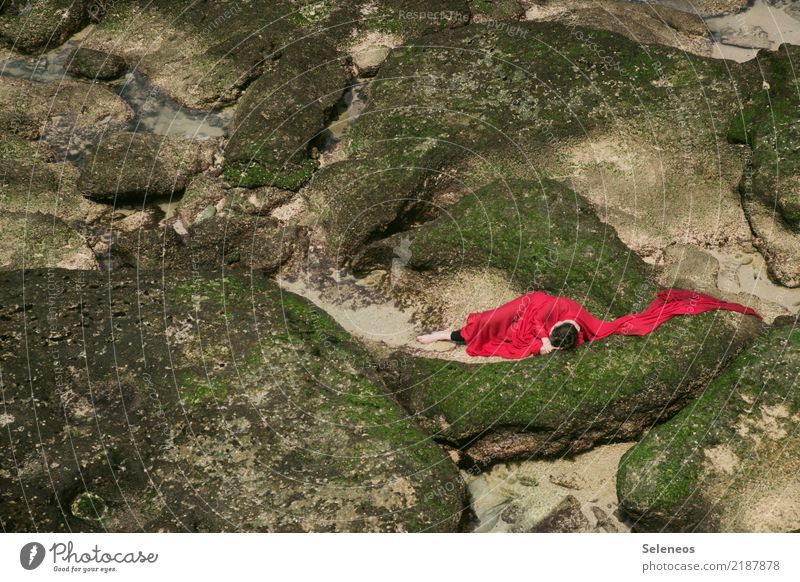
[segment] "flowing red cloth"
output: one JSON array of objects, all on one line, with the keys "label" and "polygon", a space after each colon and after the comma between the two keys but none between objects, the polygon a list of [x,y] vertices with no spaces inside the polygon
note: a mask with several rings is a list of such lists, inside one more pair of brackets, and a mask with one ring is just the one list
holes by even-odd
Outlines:
[{"label": "flowing red cloth", "polygon": [[571,299],[553,296],[541,291],[527,293],[493,310],[469,314],[460,332],[466,343],[466,352],[472,356],[498,356],[511,359],[524,358],[532,354],[537,356],[542,345],[541,338],[547,337],[555,323],[562,320],[575,320],[580,326],[578,344],[601,339],[613,334],[630,335],[646,335],[675,315],[700,313],[718,309],[729,310],[762,317],[752,309],[736,303],[725,302],[701,293],[677,289],[668,289],[657,292],[657,296],[643,312],[625,315],[612,321],[604,321],[596,318]]}]

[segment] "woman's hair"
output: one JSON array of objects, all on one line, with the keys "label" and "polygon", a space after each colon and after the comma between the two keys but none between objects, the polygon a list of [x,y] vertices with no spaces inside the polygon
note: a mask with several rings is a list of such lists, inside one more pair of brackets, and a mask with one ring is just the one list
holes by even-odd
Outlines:
[{"label": "woman's hair", "polygon": [[552,345],[559,348],[566,349],[572,348],[576,346],[578,341],[578,331],[575,325],[568,323],[562,323],[553,327],[550,332],[549,337]]}]

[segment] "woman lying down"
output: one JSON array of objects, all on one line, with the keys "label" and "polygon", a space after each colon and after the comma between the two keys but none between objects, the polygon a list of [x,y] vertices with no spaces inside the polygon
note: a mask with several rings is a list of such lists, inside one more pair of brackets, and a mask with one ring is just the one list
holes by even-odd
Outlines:
[{"label": "woman lying down", "polygon": [[725,302],[701,293],[675,289],[667,289],[658,292],[652,303],[641,313],[629,314],[608,322],[594,317],[573,300],[539,291],[527,293],[493,310],[469,314],[463,327],[455,331],[444,330],[418,336],[417,341],[424,344],[440,341],[451,341],[466,344],[466,353],[472,356],[498,356],[511,359],[518,359],[570,348],[614,334],[627,335],[646,335],[675,315],[695,314],[718,309],[729,310],[762,317],[752,309],[736,303]]}]

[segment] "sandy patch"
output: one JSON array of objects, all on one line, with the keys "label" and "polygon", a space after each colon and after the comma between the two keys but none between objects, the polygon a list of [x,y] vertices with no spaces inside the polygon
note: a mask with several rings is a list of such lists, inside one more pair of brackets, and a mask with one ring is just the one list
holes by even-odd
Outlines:
[{"label": "sandy patch", "polygon": [[616,491],[616,475],[620,457],[635,443],[619,443],[599,446],[572,459],[544,460],[500,464],[477,476],[467,471],[461,471],[468,485],[472,506],[478,518],[474,526],[475,532],[493,532],[526,531],[532,528],[569,496],[577,500],[588,525],[586,531],[629,531],[629,527],[619,518]]}]

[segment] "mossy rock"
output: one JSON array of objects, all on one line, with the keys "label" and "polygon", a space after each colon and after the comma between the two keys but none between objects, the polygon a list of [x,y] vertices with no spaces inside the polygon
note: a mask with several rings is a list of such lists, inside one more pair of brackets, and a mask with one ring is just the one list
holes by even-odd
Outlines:
[{"label": "mossy rock", "polygon": [[138,229],[128,232],[110,231],[113,240],[108,253],[103,259],[113,268],[127,267],[146,270],[172,269],[188,273],[196,271],[201,268],[209,271],[239,273],[255,272],[265,275],[273,275],[285,264],[303,253],[306,245],[306,229],[293,225],[283,225],[274,218],[227,211],[196,222],[189,227],[186,235],[180,235],[170,223],[163,229]]},{"label": "mossy rock", "polygon": [[91,269],[96,267],[94,255],[86,243],[84,233],[56,216],[39,212],[9,212],[0,213],[0,269],[6,270],[53,267]]},{"label": "mossy rock", "polygon": [[795,287],[800,285],[800,271],[798,264],[797,244],[800,239],[800,152],[797,145],[800,140],[800,128],[797,123],[797,112],[800,105],[799,86],[791,65],[800,57],[800,47],[784,44],[775,52],[762,52],[757,58],[759,74],[744,94],[743,106],[731,120],[728,131],[728,141],[750,145],[752,153],[748,170],[741,183],[743,204],[754,232],[758,238],[757,243],[770,265],[771,274],[782,284]]},{"label": "mossy rock", "polygon": [[[655,128],[671,128],[668,143],[679,143],[702,159],[709,148],[725,139],[726,126],[707,114],[709,107],[725,121],[737,111],[736,97],[741,85],[751,84],[752,68],[694,56],[676,49],[655,45],[642,45],[617,34],[548,22],[519,22],[519,34],[486,24],[447,30],[415,40],[393,50],[369,86],[370,105],[349,130],[345,147],[349,159],[312,182],[308,194],[328,203],[322,212],[333,250],[342,249],[351,255],[368,243],[392,233],[406,221],[410,206],[395,203],[399,198],[409,198],[425,221],[448,206],[439,202],[440,195],[451,201],[495,180],[569,175],[560,158],[569,148],[593,134],[613,134],[620,126],[646,140]],[[381,183],[379,172],[399,174],[399,184],[393,188]],[[696,173],[720,177],[716,160]],[[356,216],[368,217],[354,229],[348,227]],[[718,188],[720,180],[707,180]]]},{"label": "mossy rock", "polygon": [[68,221],[81,218],[84,213],[82,206],[84,199],[77,190],[78,170],[71,165],[64,163],[53,163],[53,156],[45,143],[27,141],[14,136],[0,134],[0,206],[5,213],[33,214],[38,213],[49,214]]},{"label": "mossy rock", "polygon": [[[15,451],[15,464],[0,459],[0,496],[4,531],[247,531],[455,531],[462,507],[464,491],[461,479],[448,455],[416,427],[399,406],[387,397],[367,353],[322,311],[264,278],[208,277],[203,272],[80,272],[52,269],[7,273],[0,276],[0,351],[3,361],[3,407],[0,448]],[[28,350],[18,350],[23,337]],[[22,474],[13,467],[28,467]]]},{"label": "mossy rock", "polygon": [[635,528],[642,531],[781,532],[795,531],[800,523],[800,510],[796,501],[800,491],[800,395],[797,390],[797,379],[800,372],[800,331],[792,318],[780,318],[744,352],[696,400],[668,422],[654,428],[620,460],[616,487],[621,506],[635,521]]},{"label": "mossy rock", "polygon": [[473,19],[480,20],[500,21],[509,20],[518,20],[526,13],[522,3],[517,0],[470,0],[469,5]]},{"label": "mossy rock", "polygon": [[124,75],[128,68],[126,61],[120,56],[79,46],[70,56],[64,66],[66,71],[77,76],[92,80],[108,81],[116,79]]},{"label": "mossy rock", "polygon": [[32,140],[40,139],[54,147],[69,144],[73,147],[82,145],[84,140],[90,138],[94,141],[102,134],[123,130],[133,115],[133,110],[113,90],[105,85],[65,78],[57,82],[36,82],[0,76],[0,133]]},{"label": "mossy rock", "polygon": [[267,186],[296,190],[308,180],[316,168],[316,162],[309,157],[312,144],[325,127],[328,115],[342,96],[349,78],[343,61],[337,58],[335,48],[322,39],[312,38],[288,46],[273,68],[262,75],[249,89],[238,106],[232,123],[230,140],[226,148],[225,176],[232,185],[248,187]]},{"label": "mossy rock", "polygon": [[[694,316],[676,317],[645,337],[611,337],[570,351],[513,361],[465,363],[424,358],[401,352],[390,357],[403,363],[387,371],[387,378],[398,397],[421,421],[431,434],[465,450],[468,460],[487,465],[501,460],[577,453],[601,443],[638,438],[654,423],[670,417],[692,400],[761,329],[756,317],[717,311]],[[609,320],[628,313],[641,311],[655,298],[658,287],[649,277],[647,265],[630,252],[573,191],[555,182],[495,184],[456,204],[444,215],[414,231],[408,268],[458,278],[460,271],[475,266],[500,270],[519,288],[572,297],[598,317]]]},{"label": "mossy rock", "polygon": [[90,18],[89,7],[93,4],[93,0],[11,0],[3,3],[3,9],[0,13],[0,42],[17,50],[26,53],[42,52],[60,45],[89,22]]},{"label": "mossy rock", "polygon": [[142,202],[148,197],[167,197],[184,192],[191,176],[200,172],[204,168],[203,147],[199,142],[184,139],[141,133],[119,133],[111,136],[94,148],[83,165],[78,183],[79,190],[87,197],[97,201]]}]

